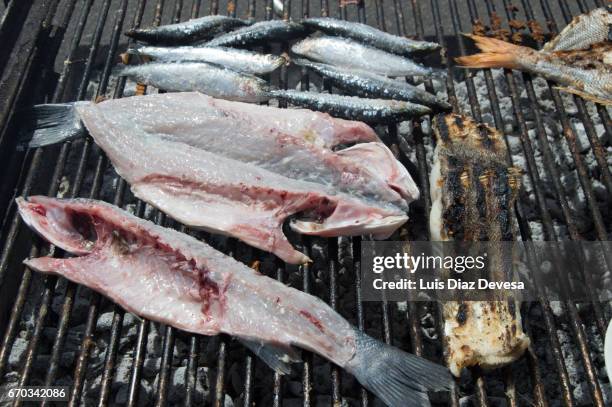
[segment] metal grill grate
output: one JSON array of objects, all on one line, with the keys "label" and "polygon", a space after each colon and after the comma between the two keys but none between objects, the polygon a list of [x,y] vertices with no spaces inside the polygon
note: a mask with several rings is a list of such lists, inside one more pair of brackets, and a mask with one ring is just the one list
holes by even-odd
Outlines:
[{"label": "metal grill grate", "polygon": [[[373,397],[353,383],[347,374],[332,365],[321,386],[321,358],[305,353],[301,378],[280,376],[264,369],[261,362],[226,337],[210,338],[190,335],[143,320],[135,321],[134,343],[124,344],[126,313],[102,297],[56,277],[37,275],[19,264],[24,257],[44,254],[61,256],[65,253],[32,236],[15,213],[12,196],[36,193],[104,198],[120,206],[133,205],[136,214],[154,219],[157,223],[181,228],[162,214],[136,201],[91,140],[15,154],[12,148],[19,126],[17,110],[34,102],[60,102],[105,96],[122,97],[132,84],[111,75],[127,27],[175,22],[208,14],[224,13],[258,19],[275,19],[272,1],[130,0],[12,0],[1,10],[0,43],[16,45],[0,49],[0,72],[0,152],[2,172],[0,286],[0,386],[16,379],[19,385],[59,383],[68,334],[79,328],[80,345],[70,361],[70,405],[116,403],[114,387],[119,362],[129,354],[132,360],[125,400],[129,407],[145,403],[141,387],[153,330],[161,332],[153,402],[159,406],[173,402],[173,376],[179,367],[184,369],[181,403],[192,406],[200,396],[197,384],[203,367],[208,368],[210,404],[225,406],[227,393],[244,406],[265,405],[284,406],[297,397],[304,406],[319,405],[322,386],[332,405],[341,405],[343,399],[364,406],[373,405]],[[559,173],[558,151],[547,136],[546,123],[551,117],[542,107],[532,76],[505,71],[496,77],[490,69],[483,72],[484,85],[479,85],[471,72],[452,76],[449,58],[442,57],[449,70],[445,90],[455,111],[461,110],[458,81],[465,84],[471,116],[484,120],[482,104],[488,105],[494,126],[503,131],[509,121],[500,105],[500,98],[510,97],[513,124],[533,196],[519,199],[516,210],[521,239],[532,240],[532,223],[541,225],[544,239],[609,239],[612,180],[609,163],[612,140],[609,112],[604,106],[591,107],[578,97],[564,99],[551,84],[546,84],[561,132],[554,141],[568,147],[586,206],[575,208]],[[542,303],[525,308],[528,333],[535,343],[545,343],[544,347],[530,349],[522,360],[497,372],[484,373],[476,369],[460,380],[448,399],[434,398],[435,403],[463,406],[465,397],[478,406],[498,405],[500,394],[509,406],[529,405],[604,406],[610,385],[601,368],[601,344],[609,313],[605,304]],[[360,238],[321,239],[298,236],[302,252],[320,261],[295,269],[232,240],[222,247],[245,262],[265,259],[270,276],[321,297],[360,328],[394,345],[440,361],[441,341],[428,338],[434,329],[425,316],[440,320],[434,304],[408,303],[404,310],[388,303],[361,303],[359,273]],[[538,22],[555,32],[575,15],[603,5],[603,0],[542,0],[511,3],[507,0],[383,0],[352,2],[284,0],[284,18],[321,15],[365,22],[396,34],[436,39],[452,53],[467,54],[468,43],[459,35],[480,21],[490,25],[499,16],[506,25],[513,19]],[[382,128],[384,140],[418,179],[423,199],[413,210],[412,218],[400,236],[425,239],[429,214],[428,159],[432,147],[429,119],[411,124],[408,137],[397,124]],[[93,356],[102,338],[105,344],[100,380],[95,398],[85,394]],[[281,87],[295,86],[296,80],[304,90],[313,84],[306,69],[294,79],[285,66],[269,80]],[[582,124],[597,166],[594,172],[586,162],[572,121]],[[90,296],[80,325],[72,326],[76,305],[83,295]],[[576,365],[586,378],[586,395],[576,395]],[[25,344],[20,358],[15,363],[10,359],[18,341]],[[605,133],[598,136],[590,109],[596,111]],[[107,330],[98,330],[100,314],[112,316]],[[603,198],[595,192],[593,177],[605,188]],[[551,215],[551,199],[559,204],[560,214]],[[588,218],[588,229],[576,224],[577,217]],[[425,83],[427,90],[438,90],[431,79]],[[486,100],[478,94],[479,86],[486,86]],[[65,57],[58,77],[53,68]],[[180,344],[183,357],[175,357]],[[290,388],[301,381],[300,390]],[[528,115],[535,129],[528,128]],[[559,224],[568,232],[560,235]],[[215,238],[198,234],[207,241]],[[43,362],[47,369],[36,369]]]}]

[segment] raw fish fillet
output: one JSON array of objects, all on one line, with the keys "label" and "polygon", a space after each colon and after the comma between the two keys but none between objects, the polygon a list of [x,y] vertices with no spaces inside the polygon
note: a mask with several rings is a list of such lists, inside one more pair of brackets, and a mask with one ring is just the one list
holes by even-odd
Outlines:
[{"label": "raw fish fillet", "polygon": [[17,201],[21,216],[28,225],[52,243],[77,256],[72,258],[41,257],[27,260],[26,264],[34,270],[60,275],[106,295],[130,312],[186,331],[207,335],[226,333],[238,338],[279,373],[289,373],[291,361],[300,360],[294,346],[315,352],[348,371],[361,383],[392,407],[429,405],[426,390],[448,390],[453,382],[447,369],[383,343],[358,331],[320,299],[282,284],[255,271],[188,235],[152,224],[106,203],[83,199],[65,200],[43,197],[32,197],[27,201],[19,197]]},{"label": "raw fish fillet", "polygon": [[389,150],[381,143],[365,143],[337,152],[321,146],[337,144],[338,136],[330,136],[325,140],[316,133],[311,138],[285,124],[296,136],[280,133],[276,129],[244,126],[244,114],[242,122],[229,115],[241,112],[218,109],[226,103],[198,94],[166,94],[157,96],[128,98],[93,104],[77,104],[78,115],[96,142],[107,154],[119,174],[129,182],[135,195],[187,225],[236,237],[260,249],[272,252],[291,264],[310,260],[291,246],[282,231],[282,225],[289,216],[298,215],[290,226],[300,233],[327,236],[371,234],[379,238],[387,237],[407,220],[407,204],[418,196],[418,190],[407,171],[393,157]]}]

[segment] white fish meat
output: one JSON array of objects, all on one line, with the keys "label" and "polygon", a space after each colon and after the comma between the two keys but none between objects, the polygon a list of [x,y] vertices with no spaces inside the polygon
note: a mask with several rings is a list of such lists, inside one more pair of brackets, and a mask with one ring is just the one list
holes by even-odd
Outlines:
[{"label": "white fish meat", "polygon": [[[290,132],[260,125],[266,120],[258,120],[257,111],[264,112],[266,107],[251,108],[247,105],[221,101],[199,94],[180,93],[127,98],[97,103],[79,103],[75,105],[78,116],[96,142],[107,154],[118,173],[130,183],[136,196],[150,203],[184,224],[236,237],[258,248],[275,253],[289,263],[303,263],[309,259],[292,247],[282,232],[283,221],[293,215],[299,215],[289,225],[300,233],[327,236],[370,234],[384,239],[406,221],[407,204],[418,197],[418,190],[407,171],[393,157],[390,151],[381,143],[366,143],[335,152],[317,142],[319,135],[304,134],[289,124],[299,122],[293,119],[306,114],[298,112],[288,113],[285,125]],[[339,122],[342,129],[349,122]]]},{"label": "white fish meat", "polygon": [[37,271],[60,275],[104,294],[130,312],[186,331],[210,336],[224,333],[237,337],[278,373],[289,373],[291,361],[300,360],[294,346],[315,352],[350,372],[367,388],[392,407],[429,405],[427,390],[447,390],[452,383],[448,369],[385,344],[358,331],[320,299],[284,285],[253,270],[192,237],[138,218],[107,203],[83,199],[65,200],[43,197],[32,197],[27,201],[19,197],[17,201],[21,216],[28,225],[52,243],[77,256],[70,258],[41,257],[25,260],[26,265]]}]

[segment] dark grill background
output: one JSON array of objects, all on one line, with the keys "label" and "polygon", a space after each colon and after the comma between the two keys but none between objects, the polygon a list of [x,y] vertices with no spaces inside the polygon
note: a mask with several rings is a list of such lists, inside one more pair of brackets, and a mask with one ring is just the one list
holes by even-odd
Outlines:
[{"label": "dark grill background", "polygon": [[[30,104],[126,96],[134,93],[135,84],[114,78],[110,72],[128,43],[122,33],[131,27],[164,24],[213,13],[227,13],[259,20],[275,18],[271,1],[119,0],[13,0],[0,7],[0,214],[2,222],[0,232],[0,395],[12,385],[71,385],[71,405],[112,404],[147,405],[211,403],[217,405],[305,405],[375,405],[373,399],[350,376],[316,356],[304,353],[304,365],[285,378],[275,374],[229,337],[199,337],[135,318],[99,295],[58,278],[33,273],[20,264],[24,257],[64,253],[32,235],[15,214],[14,196],[38,194],[100,198],[134,210],[138,214],[170,227],[181,227],[135,199],[91,139],[27,152],[13,151],[22,122],[17,112]],[[455,70],[438,91],[446,91],[455,109],[467,104],[476,120],[486,119],[520,144],[518,156],[526,172],[524,179],[531,187],[516,204],[518,232],[524,240],[532,239],[533,225],[539,225],[535,238],[609,240],[612,179],[609,166],[611,138],[609,110],[573,97],[562,97],[552,87],[541,96],[530,75],[484,71],[484,89],[462,70]],[[476,369],[464,374],[450,397],[433,395],[433,403],[460,405],[603,405],[611,386],[603,368],[603,338],[609,313],[607,304],[541,303],[523,306],[524,322],[534,345],[524,358],[511,366],[486,374]],[[209,243],[249,264],[260,259],[262,272],[324,299],[349,320],[372,335],[407,350],[441,362],[441,341],[436,338],[437,308],[431,304],[361,303],[358,278],[360,238],[325,239],[290,236],[316,262],[297,269],[235,241],[198,233]],[[380,0],[342,6],[336,1],[283,1],[292,18],[326,15],[367,23],[394,33],[437,40],[448,48],[450,57],[472,51],[459,33],[471,31],[474,20],[490,25],[492,16],[498,15],[505,29],[510,18],[538,21],[545,32],[557,32],[575,15],[603,4],[603,0],[548,0],[526,1]],[[418,122],[377,128],[380,135],[410,170],[421,190],[423,199],[412,206],[411,220],[394,238],[426,239],[429,207],[428,158],[432,147],[429,119]],[[574,195],[561,180],[558,148],[561,144],[567,149],[585,201],[583,206],[573,205]],[[329,87],[304,71],[283,68],[269,79],[279,87]],[[574,125],[581,122],[591,148],[582,149]],[[512,115],[505,114],[498,100],[510,96]],[[546,124],[552,120],[562,131],[547,138]],[[606,133],[599,137],[590,112],[599,117]],[[465,81],[467,101],[457,97],[456,84]],[[554,113],[544,110],[542,96],[554,105]],[[275,44],[262,50],[281,52],[289,48]],[[437,82],[427,81],[430,90]]]}]

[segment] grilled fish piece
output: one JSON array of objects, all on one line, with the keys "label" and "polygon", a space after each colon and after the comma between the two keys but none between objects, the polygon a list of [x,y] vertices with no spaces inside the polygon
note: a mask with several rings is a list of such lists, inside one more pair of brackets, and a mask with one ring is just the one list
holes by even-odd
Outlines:
[{"label": "grilled fish piece", "polygon": [[368,98],[376,98],[401,100],[413,102],[426,106],[443,110],[451,110],[450,104],[443,100],[439,99],[434,95],[406,82],[402,82],[383,76],[364,71],[338,67],[331,65],[318,63],[303,59],[295,59],[291,61],[302,66],[308,67],[329,81],[335,86],[357,96]]},{"label": "grilled fish piece", "polygon": [[612,20],[612,5],[609,5],[605,8],[598,8],[586,14],[580,15],[576,17],[553,39],[544,45],[542,51],[547,52],[581,50],[588,49],[591,45],[610,40]]},{"label": "grilled fish piece", "polygon": [[104,294],[130,312],[186,331],[210,336],[225,333],[236,337],[257,353],[271,367],[282,374],[290,373],[290,361],[300,360],[294,347],[313,351],[354,375],[358,381],[392,407],[429,405],[427,390],[448,390],[453,380],[444,367],[385,344],[359,331],[321,300],[263,275],[190,236],[143,220],[104,202],[82,199],[62,200],[38,196],[27,201],[19,197],[17,201],[21,216],[30,227],[57,246],[76,256],[71,258],[40,257],[25,260],[27,266],[40,272],[59,275]]},{"label": "grilled fish piece", "polygon": [[305,29],[303,25],[299,23],[280,20],[271,20],[256,23],[248,27],[244,27],[240,29],[222,35],[212,40],[205,45],[210,46],[243,46],[270,42],[275,41],[284,41],[293,39],[301,36],[305,33]]},{"label": "grilled fish piece", "polygon": [[433,70],[404,57],[400,56],[348,39],[336,37],[323,36],[319,37],[309,37],[293,45],[292,52],[312,60],[336,66],[361,70],[386,76],[407,76],[411,75],[422,76],[428,76],[434,74]]},{"label": "grilled fish piece", "polygon": [[289,90],[274,90],[270,92],[271,96],[283,100],[295,105],[309,108],[314,110],[326,112],[336,117],[373,123],[395,122],[421,116],[430,113],[431,109],[425,106],[420,105],[405,101],[401,101],[381,99],[369,99],[356,97],[305,91]]},{"label": "grilled fish piece", "polygon": [[[468,241],[488,240],[493,241],[513,240],[512,227],[512,211],[520,185],[520,170],[506,165],[506,147],[501,134],[494,129],[466,117],[455,114],[437,116],[434,121],[434,131],[437,141],[430,181],[432,205],[430,217],[430,227],[431,239],[435,241],[457,240]],[[447,343],[447,359],[451,372],[458,377],[462,368],[477,365],[486,368],[495,368],[512,362],[521,356],[531,342],[522,329],[520,311],[515,299],[507,298],[496,301],[479,301],[447,302],[443,304],[444,332]]]},{"label": "grilled fish piece", "polygon": [[[274,253],[287,262],[300,263],[310,260],[293,248],[283,233],[282,225],[289,216],[298,215],[290,224],[291,228],[300,233],[324,236],[370,234],[385,239],[406,221],[407,202],[418,197],[418,191],[407,172],[381,143],[369,143],[336,152],[321,147],[293,129],[295,136],[258,125],[257,114],[248,119],[254,110],[245,109],[244,118],[234,119],[240,115],[240,107],[224,108],[229,102],[217,100],[200,94],[169,93],[157,95],[140,96],[95,103],[82,102],[70,106],[98,145],[104,150],[118,173],[130,184],[135,195],[185,224],[238,238],[255,247]],[[40,130],[45,133],[62,132],[62,125],[57,123]],[[69,129],[74,126],[75,119],[65,121]]]},{"label": "grilled fish piece", "polygon": [[211,15],[205,17],[194,19],[179,23],[147,28],[136,28],[128,31],[124,34],[136,40],[152,44],[175,45],[181,45],[190,44],[212,38],[217,34],[250,24],[249,22],[241,19],[220,15]]},{"label": "grilled fish piece", "polygon": [[[179,115],[171,122],[180,128],[184,126],[182,119],[201,114],[209,116],[211,120],[216,118],[224,126],[214,126],[218,131],[217,136],[224,137],[236,133],[237,129],[249,128],[253,134],[271,134],[277,131],[305,141],[316,146],[325,147],[330,149],[342,144],[380,141],[375,132],[365,123],[334,118],[327,114],[304,109],[283,109],[253,104],[226,101],[207,97],[196,93],[183,93],[152,96],[143,96],[143,101],[155,100],[160,104],[177,105],[173,108]],[[73,104],[36,105],[30,115],[22,120],[32,122],[31,132],[24,134],[22,141],[32,148],[50,145],[84,136],[86,131],[79,117],[74,114]],[[214,129],[205,121],[199,121],[197,127],[192,130]],[[168,101],[164,104],[156,98],[163,98]],[[159,117],[165,120],[166,115],[162,112]],[[146,111],[133,113],[145,115]]]},{"label": "grilled fish piece", "polygon": [[149,46],[136,46],[127,50],[127,54],[149,57],[156,61],[163,62],[202,62],[222,66],[243,73],[260,75],[269,73],[275,70],[287,62],[287,57],[269,54],[262,54],[246,50],[221,47],[197,47],[191,46],[171,47]]},{"label": "grilled fish piece", "polygon": [[563,86],[561,90],[581,96],[594,102],[612,106],[612,66],[610,62],[612,58],[612,41],[606,41],[591,45],[588,49],[578,50],[547,52],[539,52],[530,48],[512,44],[496,39],[472,35],[468,35],[484,53],[456,58],[457,62],[464,67],[473,68],[501,68],[516,69],[542,75],[545,78],[556,82]]},{"label": "grilled fish piece", "polygon": [[227,100],[258,103],[269,100],[269,86],[267,82],[260,78],[231,70],[226,68],[205,63],[193,62],[153,62],[140,65],[126,66],[119,71],[119,75],[128,77],[138,82],[171,92],[185,92],[198,91],[213,97]]},{"label": "grilled fish piece", "polygon": [[412,53],[433,51],[441,48],[439,44],[430,42],[414,40],[404,37],[393,35],[375,28],[370,25],[331,18],[322,17],[324,18],[307,18],[301,22],[307,27],[318,30],[330,35],[341,36],[350,38],[386,51],[402,55],[408,55]]}]

